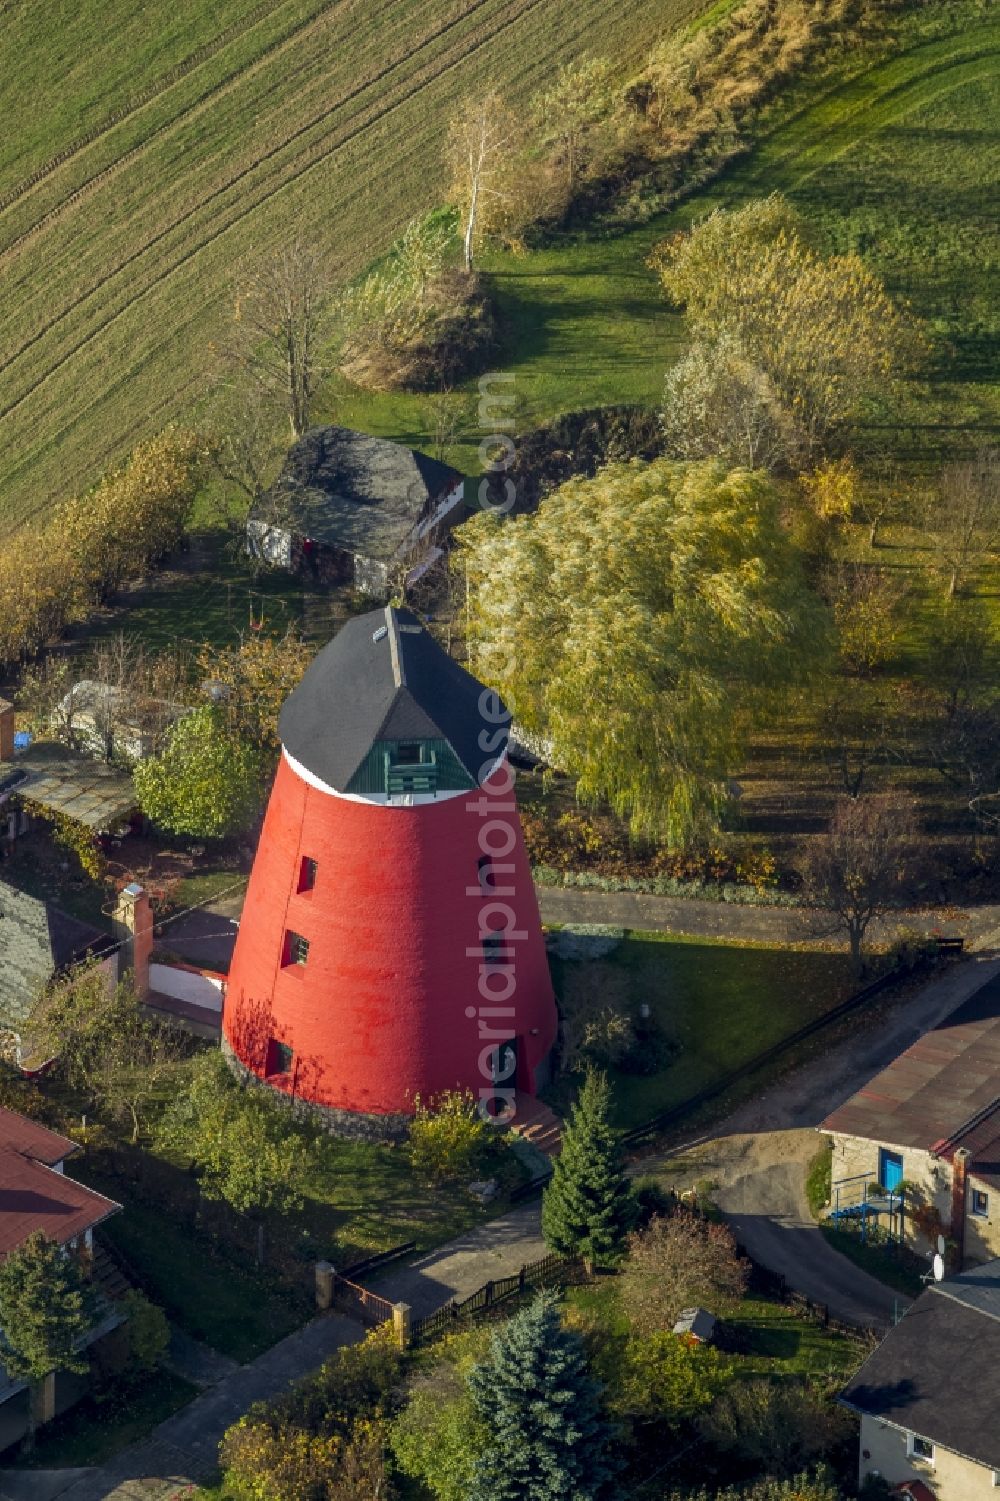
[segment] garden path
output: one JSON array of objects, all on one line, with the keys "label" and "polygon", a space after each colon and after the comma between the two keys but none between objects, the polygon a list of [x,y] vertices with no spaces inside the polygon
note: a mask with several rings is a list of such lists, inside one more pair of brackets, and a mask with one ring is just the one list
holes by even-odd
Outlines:
[{"label": "garden path", "polygon": [[[753,906],[696,898],[675,898],[635,892],[602,892],[577,887],[536,886],[542,920],[547,923],[598,923],[641,931],[664,931],[693,936],[775,944],[794,943],[845,946],[842,939],[831,930],[829,915],[812,908],[792,906]],[[872,935],[876,940],[889,937],[899,926],[974,938],[1000,924],[1000,905],[961,911],[940,908],[896,914],[874,926]]]},{"label": "garden path", "polygon": [[[539,885],[536,889],[544,923],[598,923],[641,931],[665,931],[691,936],[773,944],[796,943],[843,946],[841,938],[831,933],[829,916],[810,908],[781,906],[747,906],[698,898],[674,898],[634,892],[604,892],[580,888]],[[243,901],[242,892],[170,920],[160,941],[187,962],[228,972]],[[1000,904],[963,910],[935,908],[895,915],[874,927],[873,937],[885,939],[900,926],[977,938],[1000,924]]]}]

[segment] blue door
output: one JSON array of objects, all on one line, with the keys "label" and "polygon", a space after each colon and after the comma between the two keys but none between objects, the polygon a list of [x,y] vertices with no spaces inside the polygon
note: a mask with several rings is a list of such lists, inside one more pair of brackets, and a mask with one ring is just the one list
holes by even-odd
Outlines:
[{"label": "blue door", "polygon": [[901,1155],[891,1152],[884,1148],[880,1148],[879,1155],[879,1182],[883,1188],[890,1192],[896,1190],[903,1178],[903,1160]]}]

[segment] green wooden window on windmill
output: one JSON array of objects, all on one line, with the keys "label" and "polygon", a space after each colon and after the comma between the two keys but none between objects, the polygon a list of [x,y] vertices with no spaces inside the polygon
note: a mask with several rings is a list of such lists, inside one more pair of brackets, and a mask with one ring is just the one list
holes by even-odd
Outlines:
[{"label": "green wooden window on windmill", "polygon": [[346,790],[359,795],[385,794],[390,797],[416,793],[429,794],[470,789],[475,783],[458,760],[448,742],[443,739],[383,740],[375,742],[351,779]]}]

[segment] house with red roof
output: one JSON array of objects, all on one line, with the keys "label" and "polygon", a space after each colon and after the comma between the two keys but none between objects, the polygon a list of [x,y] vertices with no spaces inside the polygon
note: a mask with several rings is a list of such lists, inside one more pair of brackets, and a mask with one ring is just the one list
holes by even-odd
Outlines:
[{"label": "house with red roof", "polygon": [[918,1040],[826,1118],[819,1127],[833,1142],[832,1178],[834,1206],[885,1215],[880,1206],[902,1206],[902,1238],[920,1250],[933,1250],[939,1233],[954,1242],[957,1265],[983,1262],[1000,1255],[1000,976],[990,982]]},{"label": "house with red roof", "polygon": [[[64,1163],[78,1149],[74,1142],[15,1112],[0,1108],[0,1263],[37,1231],[66,1248],[67,1254],[87,1254],[92,1250],[94,1228],[118,1210],[120,1206],[64,1174]],[[0,1330],[0,1451],[19,1440],[26,1431],[29,1395],[26,1383],[9,1376],[2,1362],[2,1330]],[[86,1378],[58,1371],[44,1383],[38,1415],[43,1422],[72,1406],[86,1391]],[[87,1344],[92,1345],[124,1321],[121,1312],[109,1308],[88,1336]]]}]

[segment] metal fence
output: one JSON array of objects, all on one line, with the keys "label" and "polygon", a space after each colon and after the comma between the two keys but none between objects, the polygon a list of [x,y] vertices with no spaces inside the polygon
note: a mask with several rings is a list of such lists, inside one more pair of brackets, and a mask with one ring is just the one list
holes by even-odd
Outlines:
[{"label": "metal fence", "polygon": [[453,1300],[425,1318],[414,1320],[411,1326],[411,1337],[414,1343],[432,1339],[454,1328],[458,1324],[482,1315],[489,1316],[493,1310],[533,1288],[563,1284],[575,1273],[580,1263],[576,1261],[553,1253],[521,1267],[518,1272],[504,1278],[490,1280],[465,1299]]},{"label": "metal fence", "polygon": [[334,1272],[332,1291],[333,1305],[346,1316],[361,1322],[366,1328],[375,1328],[393,1320],[393,1304],[385,1298]]}]

